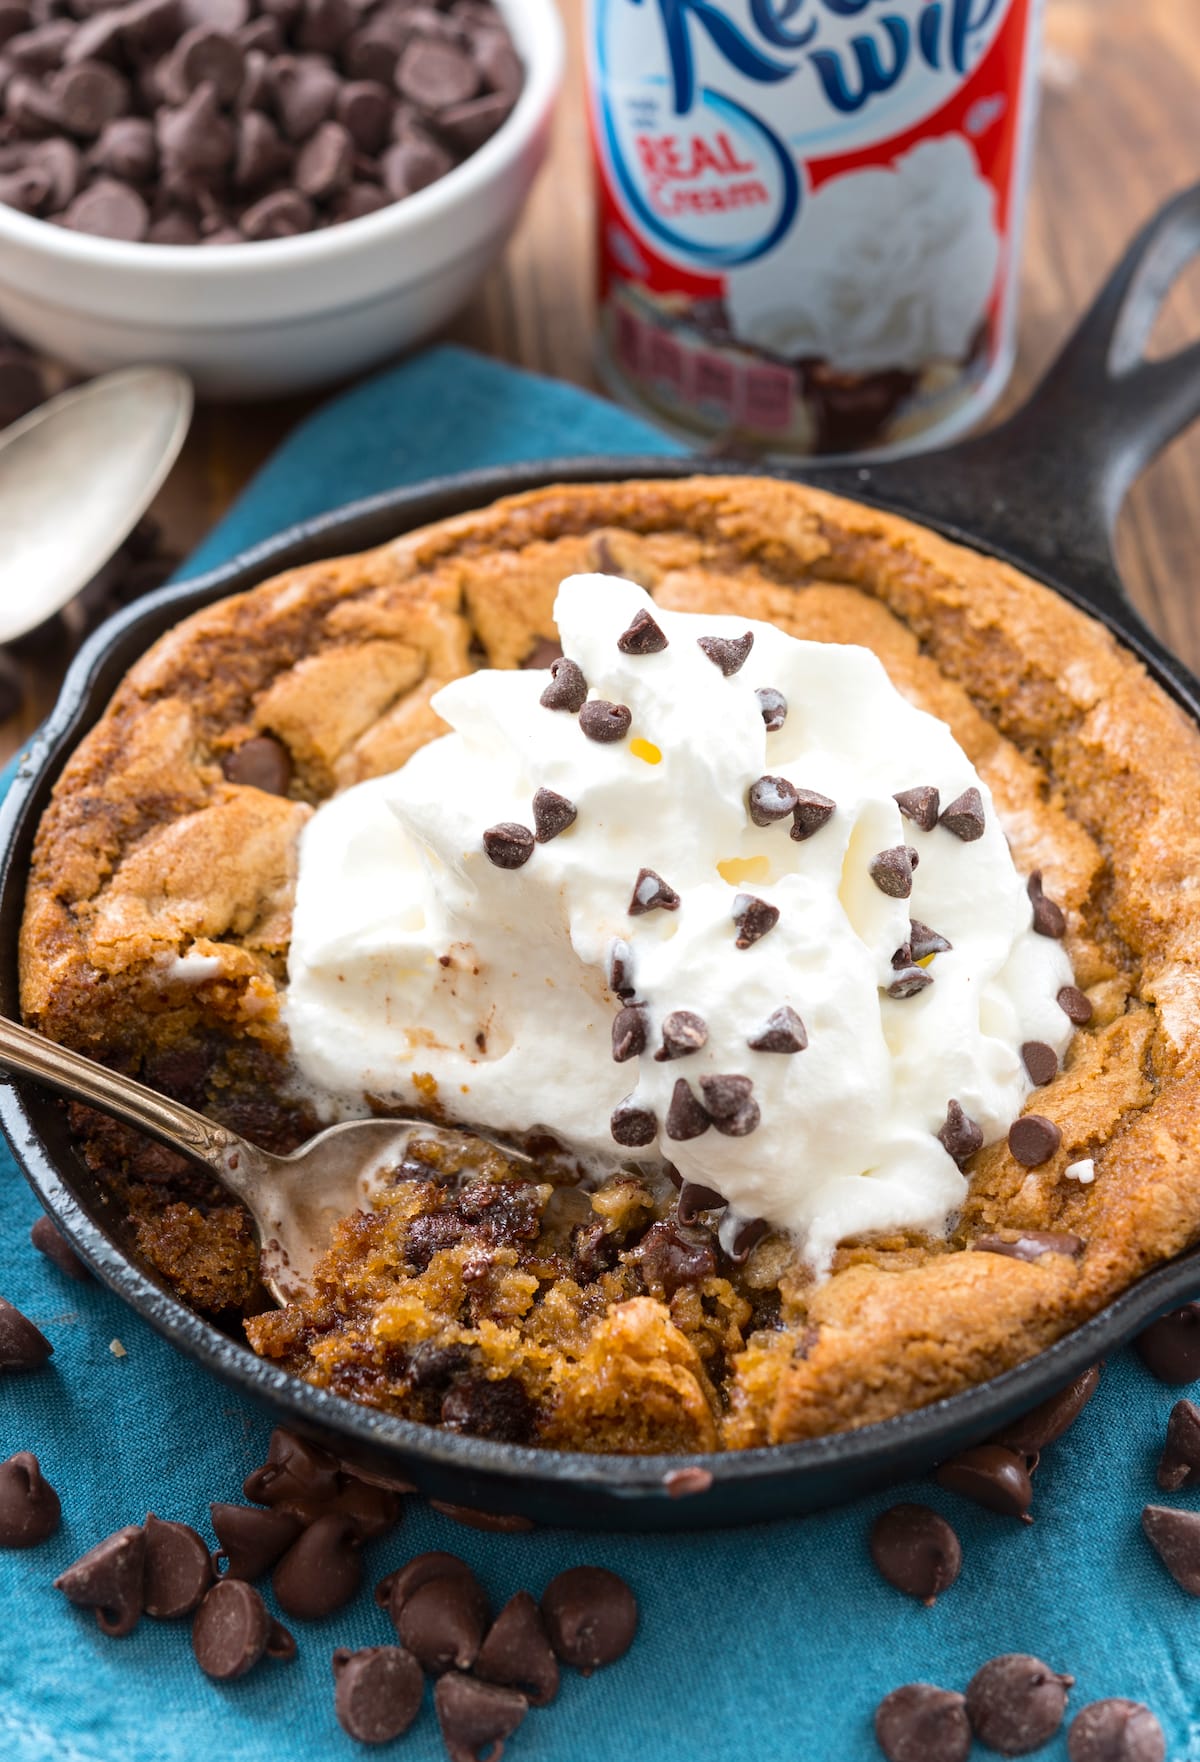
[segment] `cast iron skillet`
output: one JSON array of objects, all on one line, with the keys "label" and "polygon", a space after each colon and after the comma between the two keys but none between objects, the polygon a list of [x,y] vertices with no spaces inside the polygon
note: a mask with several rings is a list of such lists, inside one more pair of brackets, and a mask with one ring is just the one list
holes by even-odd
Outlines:
[{"label": "cast iron skillet", "polygon": [[[538,1451],[443,1433],[357,1406],[282,1373],[183,1305],[134,1253],[121,1219],[75,1151],[59,1103],[23,1078],[0,1086],[0,1121],[32,1186],[100,1277],[172,1343],[268,1409],[278,1421],[325,1443],[368,1470],[410,1479],[435,1499],[574,1527],[668,1529],[735,1524],[805,1512],[925,1470],[1055,1391],[1158,1314],[1200,1292],[1200,1248],[1155,1272],[1035,1359],[968,1392],[863,1430],[791,1445],[704,1457],[606,1457]],[[1200,412],[1200,342],[1167,360],[1147,362],[1142,350],[1170,284],[1200,248],[1199,185],[1171,202],[1139,236],[1035,395],[1017,416],[990,434],[947,451],[874,467],[813,469],[802,478],[917,520],[1026,570],[1106,624],[1199,724],[1200,683],[1154,639],[1124,596],[1111,553],[1111,530],[1125,490],[1148,460]],[[179,618],[287,568],[381,544],[401,532],[548,483],[680,476],[747,467],[656,458],[576,459],[469,474],[382,496],[293,529],[217,571],[149,597],[106,625],[78,656],[54,713],[25,756],[0,818],[0,1012],[18,1012],[16,950],[26,872],[35,828],[63,763],[134,659]],[[711,1487],[688,1498],[670,1498],[664,1477],[687,1463],[710,1471]]]}]

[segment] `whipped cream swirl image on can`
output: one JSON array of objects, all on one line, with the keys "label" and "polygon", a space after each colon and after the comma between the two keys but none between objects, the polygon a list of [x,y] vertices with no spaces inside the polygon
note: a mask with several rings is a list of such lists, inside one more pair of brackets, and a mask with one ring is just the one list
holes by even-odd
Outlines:
[{"label": "whipped cream swirl image on can", "polygon": [[725,436],[791,455],[904,450],[945,440],[977,420],[1000,392],[1011,366],[1020,232],[1032,133],[1039,0],[588,0],[589,99],[598,193],[601,367],[615,393],[688,436]]}]

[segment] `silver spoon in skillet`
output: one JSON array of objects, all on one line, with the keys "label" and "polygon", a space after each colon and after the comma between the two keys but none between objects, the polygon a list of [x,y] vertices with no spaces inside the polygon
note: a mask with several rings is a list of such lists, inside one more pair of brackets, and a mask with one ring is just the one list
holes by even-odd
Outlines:
[{"label": "silver spoon in skillet", "polygon": [[460,1144],[466,1139],[491,1144],[512,1161],[528,1164],[532,1158],[481,1133],[457,1131],[417,1120],[372,1118],[345,1122],[322,1131],[287,1157],[261,1150],[229,1128],[12,1021],[0,1017],[0,1064],[118,1117],[205,1166],[250,1212],[259,1234],[262,1282],[282,1304],[305,1296],[316,1261],[327,1246],[335,1223],[357,1209],[369,1207],[372,1193],[385,1172],[399,1164],[411,1142],[418,1139]]}]

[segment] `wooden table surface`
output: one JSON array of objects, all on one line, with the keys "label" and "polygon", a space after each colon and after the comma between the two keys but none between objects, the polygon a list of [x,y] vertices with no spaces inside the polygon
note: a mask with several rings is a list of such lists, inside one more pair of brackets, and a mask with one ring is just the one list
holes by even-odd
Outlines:
[{"label": "wooden table surface", "polygon": [[[1200,38],[1192,5],[1178,0],[1046,0],[1041,112],[1022,276],[1019,359],[1014,379],[997,414],[1012,408],[1040,374],[1102,277],[1143,219],[1169,194],[1200,177]],[[506,256],[447,334],[510,362],[586,385],[594,385],[590,169],[581,75],[582,0],[561,0],[570,42],[570,75],[558,118],[552,156]],[[1200,670],[1200,608],[1194,586],[1200,542],[1200,426],[1159,461],[1134,489],[1121,522],[1118,548],[1129,591],[1152,625],[1191,666]],[[184,552],[197,541],[310,403],[298,400],[270,406],[200,408],[183,454],[154,510],[172,548]],[[1199,272],[1183,276],[1152,341],[1152,353],[1164,353],[1200,335]],[[28,700],[21,716],[0,727],[0,759],[13,751],[53,701],[61,657],[51,655],[30,668]]]}]

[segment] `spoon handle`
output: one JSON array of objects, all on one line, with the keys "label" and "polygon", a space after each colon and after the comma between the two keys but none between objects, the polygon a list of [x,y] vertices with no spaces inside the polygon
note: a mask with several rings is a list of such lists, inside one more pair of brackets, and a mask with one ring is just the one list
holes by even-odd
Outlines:
[{"label": "spoon handle", "polygon": [[21,1072],[54,1089],[117,1116],[169,1146],[204,1162],[228,1184],[229,1152],[249,1152],[245,1140],[226,1127],[128,1077],[115,1072],[10,1020],[0,1018],[0,1065]]}]

